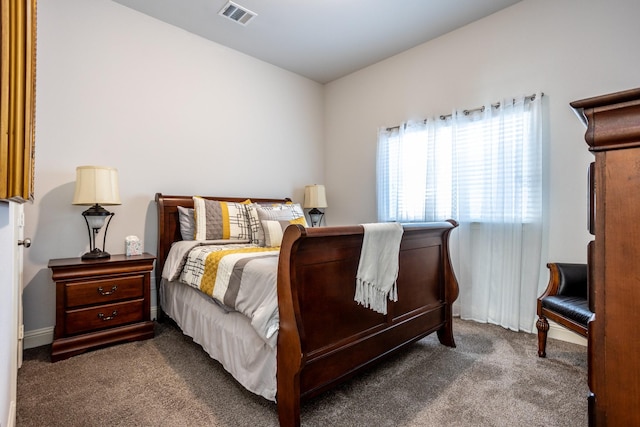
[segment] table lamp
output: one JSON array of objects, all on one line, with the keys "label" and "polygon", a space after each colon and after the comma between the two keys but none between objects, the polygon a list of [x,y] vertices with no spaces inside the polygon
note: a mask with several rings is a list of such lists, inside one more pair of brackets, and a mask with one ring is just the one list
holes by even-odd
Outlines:
[{"label": "table lamp", "polygon": [[310,208],[309,215],[313,227],[319,226],[325,213],[318,208],[327,208],[326,194],[324,185],[313,184],[305,186],[304,204],[303,208]]},{"label": "table lamp", "polygon": [[[81,256],[82,260],[109,258],[110,254],[104,251],[108,226],[114,214],[106,210],[100,205],[121,205],[120,201],[117,170],[109,167],[95,166],[78,166],[76,170],[76,185],[72,204],[90,206],[82,214],[86,222],[89,234],[90,251]],[[101,250],[96,245],[96,236],[107,221]]]}]

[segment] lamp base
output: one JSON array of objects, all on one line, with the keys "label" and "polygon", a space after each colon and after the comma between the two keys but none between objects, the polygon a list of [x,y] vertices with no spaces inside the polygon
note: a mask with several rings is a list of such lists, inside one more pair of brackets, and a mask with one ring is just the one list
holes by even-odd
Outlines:
[{"label": "lamp base", "polygon": [[312,226],[313,227],[315,227],[319,226],[321,222],[324,215],[324,212],[323,212],[316,208],[314,208],[309,211],[309,216],[311,220]]},{"label": "lamp base", "polygon": [[110,254],[97,248],[96,248],[89,252],[88,252],[81,256],[81,259],[84,260],[107,259],[110,258]]}]

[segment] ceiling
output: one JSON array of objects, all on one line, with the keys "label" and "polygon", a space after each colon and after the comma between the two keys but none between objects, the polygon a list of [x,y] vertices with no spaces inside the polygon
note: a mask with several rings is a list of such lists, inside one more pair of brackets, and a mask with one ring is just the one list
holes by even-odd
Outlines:
[{"label": "ceiling", "polygon": [[237,5],[258,15],[244,26],[218,14],[228,0],[112,0],[118,3],[228,47],[321,83],[326,83],[447,33],[516,3],[521,0],[233,0]]}]

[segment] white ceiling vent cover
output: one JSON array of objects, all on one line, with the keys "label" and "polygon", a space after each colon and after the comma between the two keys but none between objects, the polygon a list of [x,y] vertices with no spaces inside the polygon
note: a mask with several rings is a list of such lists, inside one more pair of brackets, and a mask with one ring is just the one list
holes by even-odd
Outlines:
[{"label": "white ceiling vent cover", "polygon": [[251,20],[257,16],[257,14],[233,2],[229,1],[225,5],[218,14],[232,20],[242,25],[247,25]]}]

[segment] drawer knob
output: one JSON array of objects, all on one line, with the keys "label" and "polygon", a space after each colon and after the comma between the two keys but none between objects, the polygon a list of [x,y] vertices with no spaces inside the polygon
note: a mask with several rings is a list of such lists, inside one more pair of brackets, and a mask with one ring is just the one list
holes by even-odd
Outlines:
[{"label": "drawer knob", "polygon": [[98,318],[99,318],[103,321],[108,321],[113,319],[118,315],[117,310],[114,310],[110,316],[104,317],[106,316],[102,313],[98,313]]},{"label": "drawer knob", "polygon": [[98,290],[98,293],[104,296],[107,296],[113,294],[117,290],[117,286],[115,284],[111,289],[110,291],[103,291],[105,290],[101,287],[98,287],[97,292]]}]

